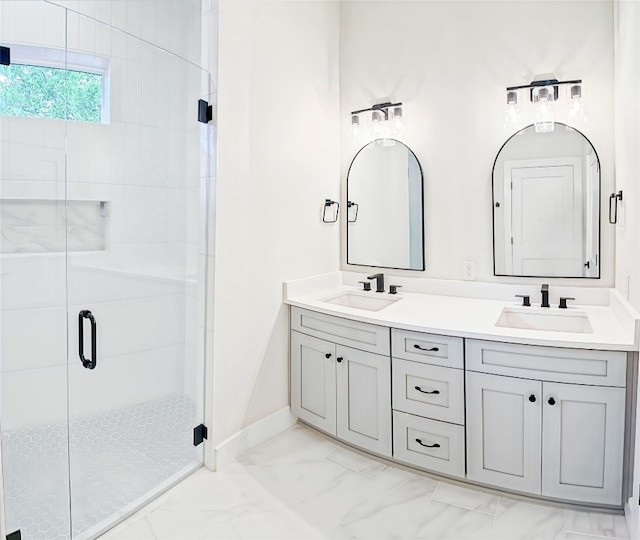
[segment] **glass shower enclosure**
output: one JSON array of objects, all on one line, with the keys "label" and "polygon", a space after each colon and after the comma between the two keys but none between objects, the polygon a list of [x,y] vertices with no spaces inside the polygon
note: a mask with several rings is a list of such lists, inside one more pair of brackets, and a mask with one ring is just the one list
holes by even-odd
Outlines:
[{"label": "glass shower enclosure", "polygon": [[0,1],[0,45],[10,50],[10,66],[0,64],[0,420],[5,534],[19,531],[22,539],[93,538],[202,464],[203,445],[194,446],[194,434],[203,421],[209,126],[198,121],[198,100],[209,95],[209,75],[197,66],[136,37],[75,12],[41,0]]}]

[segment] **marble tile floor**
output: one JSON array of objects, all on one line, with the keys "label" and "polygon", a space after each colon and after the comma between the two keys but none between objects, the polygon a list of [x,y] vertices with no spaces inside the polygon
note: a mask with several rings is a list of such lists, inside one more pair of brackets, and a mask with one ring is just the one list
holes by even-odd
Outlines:
[{"label": "marble tile floor", "polygon": [[580,540],[629,539],[623,515],[580,511],[526,501],[430,478],[371,458],[341,445],[300,424],[248,452],[223,472],[212,473],[203,468],[101,537],[105,540],[290,539],[397,539]]}]

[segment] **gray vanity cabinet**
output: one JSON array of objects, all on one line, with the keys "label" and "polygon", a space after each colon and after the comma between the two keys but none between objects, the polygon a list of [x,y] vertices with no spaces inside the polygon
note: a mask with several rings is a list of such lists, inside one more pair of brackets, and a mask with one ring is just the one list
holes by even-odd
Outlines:
[{"label": "gray vanity cabinet", "polygon": [[618,352],[567,349],[466,340],[467,467],[469,480],[517,491],[558,499],[618,506],[622,503],[625,409],[626,353]]},{"label": "gray vanity cabinet", "polygon": [[391,457],[391,367],[389,353],[389,329],[309,311],[292,308],[291,335],[291,411],[302,420],[344,441],[383,456]]},{"label": "gray vanity cabinet", "polygon": [[518,344],[445,336],[386,327],[291,307],[291,409],[303,421],[358,448],[428,471],[538,497],[621,508],[623,501],[623,475],[625,468],[625,429],[627,402],[627,353]]},{"label": "gray vanity cabinet", "polygon": [[394,458],[426,470],[457,477],[465,477],[464,390],[464,377],[463,340],[459,338],[392,329],[392,362]]}]

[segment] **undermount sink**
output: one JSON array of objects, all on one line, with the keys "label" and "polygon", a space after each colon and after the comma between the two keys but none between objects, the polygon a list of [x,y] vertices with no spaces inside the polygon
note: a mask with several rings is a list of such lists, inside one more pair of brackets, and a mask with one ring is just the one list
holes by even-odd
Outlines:
[{"label": "undermount sink", "polygon": [[372,296],[378,293],[363,294],[350,293],[343,293],[337,296],[322,300],[331,304],[370,311],[378,311],[400,300],[400,297],[389,298],[388,296]]},{"label": "undermount sink", "polygon": [[587,313],[579,311],[571,311],[567,312],[551,308],[542,308],[538,309],[534,308],[504,308],[500,316],[494,326],[512,328],[560,332],[591,333],[593,332]]}]

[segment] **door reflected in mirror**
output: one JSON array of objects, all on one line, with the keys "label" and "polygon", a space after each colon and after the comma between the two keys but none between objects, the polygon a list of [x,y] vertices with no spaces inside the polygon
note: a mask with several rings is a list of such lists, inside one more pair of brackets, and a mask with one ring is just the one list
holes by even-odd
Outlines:
[{"label": "door reflected in mirror", "polygon": [[533,126],[529,126],[508,139],[496,157],[493,173],[494,274],[508,276],[600,278],[600,166],[596,150],[582,133],[561,123],[556,123],[554,131],[547,133],[535,133]]},{"label": "door reflected in mirror", "polygon": [[379,139],[368,144],[358,152],[351,163],[347,178],[347,264],[414,270],[424,270],[423,209],[423,177],[420,165],[414,153],[401,142],[391,139]]}]

